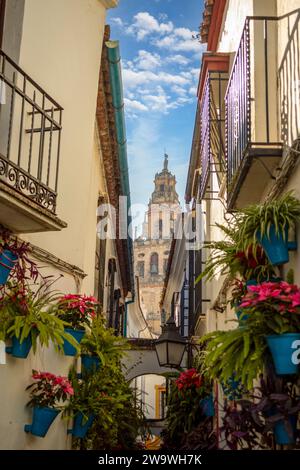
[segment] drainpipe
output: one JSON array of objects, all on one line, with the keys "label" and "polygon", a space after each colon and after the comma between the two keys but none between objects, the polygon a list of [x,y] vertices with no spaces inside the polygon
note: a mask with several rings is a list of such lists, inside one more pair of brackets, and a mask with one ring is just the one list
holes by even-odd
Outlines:
[{"label": "drainpipe", "polygon": [[[127,215],[131,204],[131,203],[128,168],[126,132],[124,109],[123,90],[121,70],[120,64],[121,60],[119,46],[119,41],[108,41],[105,43],[107,50],[110,74],[110,80],[112,95],[112,100],[114,111],[118,149],[119,164],[121,177],[121,184],[122,194],[127,197]],[[132,287],[131,290],[134,296],[133,253],[132,236],[127,239],[127,247],[129,263],[130,282]],[[128,227],[131,223],[131,216],[128,216]]]},{"label": "drainpipe", "polygon": [[127,306],[135,302],[135,296],[133,296],[132,299],[127,301],[125,299],[125,312],[124,316],[123,333],[124,337],[127,337],[127,327],[128,311]]}]

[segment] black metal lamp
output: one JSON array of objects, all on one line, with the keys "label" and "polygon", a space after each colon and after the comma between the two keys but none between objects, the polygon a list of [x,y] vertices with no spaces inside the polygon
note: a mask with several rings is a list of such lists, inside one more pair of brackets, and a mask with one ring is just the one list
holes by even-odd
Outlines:
[{"label": "black metal lamp", "polygon": [[177,368],[180,366],[187,343],[185,339],[179,334],[179,329],[176,325],[173,317],[170,317],[167,321],[162,327],[162,333],[160,337],[155,341],[155,347],[158,360],[161,367],[172,367]]}]

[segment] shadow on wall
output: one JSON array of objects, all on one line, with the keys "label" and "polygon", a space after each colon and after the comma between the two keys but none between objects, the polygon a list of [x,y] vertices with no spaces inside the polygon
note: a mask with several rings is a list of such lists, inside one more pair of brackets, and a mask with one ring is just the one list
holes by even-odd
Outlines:
[{"label": "shadow on wall", "polygon": [[281,126],[280,130],[283,143],[290,146],[294,140],[299,138],[300,130],[300,43],[299,39],[300,33],[300,9],[298,12],[287,16],[279,26],[283,32],[287,30],[288,39],[278,71],[280,107]]}]

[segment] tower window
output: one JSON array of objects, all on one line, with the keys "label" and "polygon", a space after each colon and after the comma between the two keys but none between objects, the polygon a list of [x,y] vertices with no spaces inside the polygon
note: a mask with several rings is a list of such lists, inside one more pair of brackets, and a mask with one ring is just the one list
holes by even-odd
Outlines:
[{"label": "tower window", "polygon": [[150,260],[150,273],[153,274],[158,274],[158,254],[156,253],[152,253]]},{"label": "tower window", "polygon": [[144,276],[144,261],[138,261],[137,266],[137,272],[139,276],[143,278]]},{"label": "tower window", "polygon": [[165,188],[164,184],[161,184],[160,187],[160,191],[163,192]]}]

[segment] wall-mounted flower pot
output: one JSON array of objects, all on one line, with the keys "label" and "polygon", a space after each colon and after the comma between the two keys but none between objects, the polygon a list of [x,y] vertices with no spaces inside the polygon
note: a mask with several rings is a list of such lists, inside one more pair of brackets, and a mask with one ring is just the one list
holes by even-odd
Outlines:
[{"label": "wall-mounted flower pot", "polygon": [[265,235],[261,236],[260,232],[258,232],[257,237],[258,241],[262,246],[268,258],[272,265],[281,265],[287,263],[289,260],[288,246],[287,241],[288,233],[288,229],[286,229],[285,238],[281,232],[276,233],[275,225],[271,225],[269,233],[269,236]]},{"label": "wall-mounted flower pot", "polygon": [[83,413],[79,412],[75,415],[74,421],[73,428],[74,429],[68,430],[68,433],[73,435],[75,437],[80,438],[84,438],[92,425],[94,420],[94,415],[92,414],[88,416],[88,420],[87,418]]},{"label": "wall-mounted flower pot", "polygon": [[99,357],[95,356],[88,355],[86,354],[82,354],[81,357],[82,371],[91,373],[89,372],[97,371],[100,367],[100,361]]},{"label": "wall-mounted flower pot", "polygon": [[30,335],[24,339],[21,344],[19,339],[15,336],[12,337],[12,346],[5,347],[6,353],[10,354],[14,357],[26,359],[32,346],[32,342],[31,335]]},{"label": "wall-mounted flower pot", "polygon": [[299,369],[299,363],[297,355],[297,349],[299,352],[300,346],[300,333],[286,333],[288,334],[276,335],[270,335],[266,337],[269,349],[270,349],[275,367],[275,370],[278,375],[284,375],[297,374]]},{"label": "wall-mounted flower pot", "polygon": [[296,416],[290,416],[287,423],[287,421],[281,420],[277,422],[276,423],[274,427],[274,432],[275,440],[277,444],[285,445],[294,444],[295,442],[296,426],[297,420]]},{"label": "wall-mounted flower pot", "polygon": [[[85,330],[77,330],[69,328],[65,328],[65,332],[69,334],[80,344],[81,340],[82,340],[85,333]],[[77,352],[76,348],[65,339],[64,342],[63,346],[64,354],[68,356],[76,356]]]},{"label": "wall-mounted flower pot", "polygon": [[209,396],[205,398],[200,401],[200,405],[202,409],[203,414],[208,417],[212,417],[215,415],[214,404],[212,395]]},{"label": "wall-mounted flower pot", "polygon": [[235,375],[231,376],[226,382],[221,384],[223,389],[223,391],[226,396],[229,400],[237,400],[242,398],[242,390],[241,381],[235,377]]},{"label": "wall-mounted flower pot", "polygon": [[52,423],[56,417],[61,411],[54,408],[44,407],[33,407],[33,415],[32,424],[28,425],[27,423],[24,428],[25,432],[27,432],[39,437],[45,437]]},{"label": "wall-mounted flower pot", "polygon": [[18,256],[8,249],[4,249],[0,254],[0,285],[4,285],[7,281],[10,273],[12,269],[16,263],[18,258]]},{"label": "wall-mounted flower pot", "polygon": [[241,324],[249,318],[249,314],[246,314],[243,309],[244,308],[238,308],[235,312],[240,324]]}]

